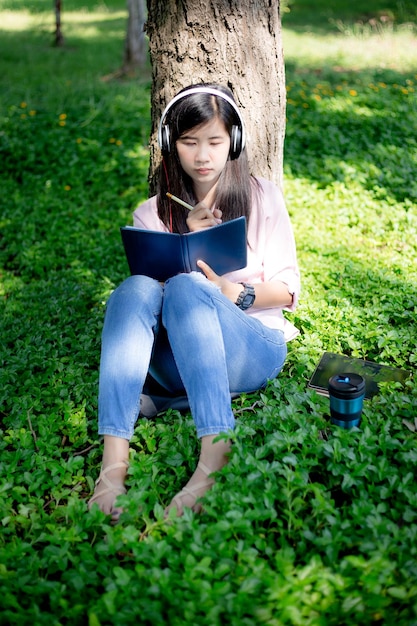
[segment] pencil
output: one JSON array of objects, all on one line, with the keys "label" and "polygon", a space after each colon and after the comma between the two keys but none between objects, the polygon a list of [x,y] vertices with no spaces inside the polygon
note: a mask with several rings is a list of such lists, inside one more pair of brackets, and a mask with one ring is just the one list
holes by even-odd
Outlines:
[{"label": "pencil", "polygon": [[193,210],[194,208],[193,206],[184,201],[170,193],[166,192],[167,197],[168,197],[174,201],[190,210]]}]

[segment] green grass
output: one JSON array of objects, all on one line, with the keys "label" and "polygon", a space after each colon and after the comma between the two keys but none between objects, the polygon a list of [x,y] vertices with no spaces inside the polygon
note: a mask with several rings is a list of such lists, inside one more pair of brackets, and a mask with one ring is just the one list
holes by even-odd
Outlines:
[{"label": "green grass", "polygon": [[360,29],[361,25],[378,30],[379,25],[393,26],[401,28],[405,25],[413,25],[417,16],[417,8],[414,0],[355,0],[355,2],[348,2],[341,0],[327,1],[329,0],[317,0],[313,3],[309,0],[283,0],[281,4],[285,25],[304,32],[311,30],[318,32],[329,32],[333,30],[334,26],[343,24],[348,28]]},{"label": "green grass", "polygon": [[[361,429],[347,432],[328,425],[328,400],[307,389],[308,380],[324,349],[415,371],[417,294],[416,77],[416,31],[404,11],[413,11],[412,3],[311,3],[294,1],[283,20],[288,96],[284,191],[294,225],[303,279],[302,299],[292,318],[302,333],[291,345],[286,370],[264,392],[241,398],[233,404],[238,420],[231,459],[205,500],[205,516],[188,515],[171,523],[163,521],[163,508],[194,468],[197,448],[191,416],[170,412],[156,421],[138,423],[132,443],[129,495],[122,498],[126,511],[118,527],[111,527],[101,512],[87,513],[86,501],[98,472],[101,454],[96,422],[100,334],[107,296],[128,273],[118,227],[130,221],[133,207],[147,195],[150,73],[125,81],[104,80],[121,65],[125,22],[125,2],[114,0],[84,9],[82,1],[63,2],[65,48],[52,48],[53,16],[48,3],[0,0],[0,195],[0,303],[2,324],[0,350],[0,530],[0,623],[23,625],[221,625],[417,625],[417,488],[415,483],[417,394],[413,377],[404,389],[388,384],[365,406]],[[388,9],[393,13],[388,23],[379,19]]]}]

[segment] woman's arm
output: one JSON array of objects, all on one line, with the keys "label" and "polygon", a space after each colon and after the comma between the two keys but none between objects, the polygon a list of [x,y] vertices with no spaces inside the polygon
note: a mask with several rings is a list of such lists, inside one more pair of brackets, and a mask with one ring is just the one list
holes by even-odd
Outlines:
[{"label": "woman's arm", "polygon": [[[254,284],[255,296],[253,307],[258,308],[287,307],[292,304],[293,296],[289,293],[287,285],[280,281],[273,281],[271,282]],[[233,302],[237,300],[239,295],[243,289],[242,283],[235,283],[222,276],[218,276],[210,267],[208,264],[201,260],[196,263],[201,268],[208,279],[219,287],[224,295]]]}]

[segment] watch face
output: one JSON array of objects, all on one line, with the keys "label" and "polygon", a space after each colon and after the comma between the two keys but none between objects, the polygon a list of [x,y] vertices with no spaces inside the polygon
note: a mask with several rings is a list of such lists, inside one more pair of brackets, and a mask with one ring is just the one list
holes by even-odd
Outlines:
[{"label": "watch face", "polygon": [[244,296],[242,304],[242,308],[245,309],[251,307],[254,301],[255,297],[253,294],[252,294],[249,293]]},{"label": "watch face", "polygon": [[242,310],[245,310],[249,308],[254,304],[255,298],[255,294],[254,287],[245,283],[241,283],[244,288],[244,290],[240,293],[238,298],[235,304]]}]

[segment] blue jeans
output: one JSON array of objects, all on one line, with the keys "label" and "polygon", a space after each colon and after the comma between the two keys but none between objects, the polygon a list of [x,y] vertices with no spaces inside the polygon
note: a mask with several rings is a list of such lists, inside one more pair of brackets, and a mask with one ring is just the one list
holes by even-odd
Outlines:
[{"label": "blue jeans", "polygon": [[131,439],[140,408],[140,397],[148,371],[172,395],[186,392],[198,437],[226,432],[234,427],[234,417],[231,407],[230,393],[251,392],[265,386],[268,380],[277,376],[285,361],[287,350],[282,331],[269,329],[258,320],[247,315],[221,293],[220,289],[198,272],[176,275],[163,285],[147,276],[130,276],[114,291],[109,300],[103,329],[99,389],[99,434]]}]

